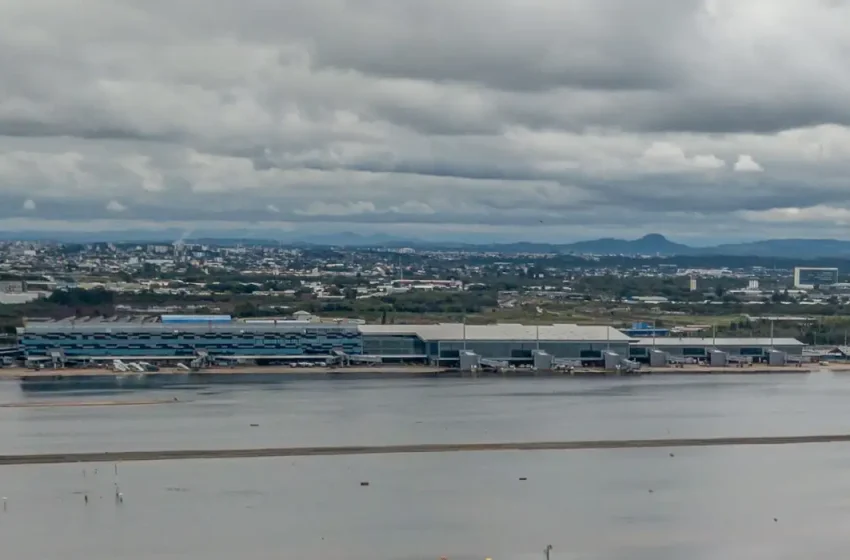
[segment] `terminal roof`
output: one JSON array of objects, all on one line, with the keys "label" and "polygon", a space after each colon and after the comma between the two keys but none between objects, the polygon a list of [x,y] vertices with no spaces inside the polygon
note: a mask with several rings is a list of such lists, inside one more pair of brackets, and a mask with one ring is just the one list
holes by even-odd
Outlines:
[{"label": "terminal roof", "polygon": [[464,325],[460,323],[442,323],[426,325],[359,325],[361,332],[367,335],[415,335],[426,341],[451,340],[510,341],[595,341],[628,342],[631,338],[613,327],[569,324],[536,325],[508,324],[482,325]]},{"label": "terminal roof", "polygon": [[739,347],[757,347],[762,346],[766,347],[775,346],[805,346],[805,344],[794,338],[772,338],[722,337],[658,337],[654,338],[644,338],[636,339],[634,345],[637,346],[662,346],[671,347],[692,346],[697,347],[701,346],[708,347],[716,346]]}]

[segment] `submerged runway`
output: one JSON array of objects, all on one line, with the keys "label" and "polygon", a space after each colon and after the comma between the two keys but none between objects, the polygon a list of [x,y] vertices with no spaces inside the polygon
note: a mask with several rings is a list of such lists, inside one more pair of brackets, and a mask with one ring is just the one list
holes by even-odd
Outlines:
[{"label": "submerged runway", "polygon": [[4,403],[0,404],[0,408],[52,408],[75,407],[106,407],[129,406],[157,405],[164,404],[176,404],[180,402],[175,399],[150,399],[146,400],[122,400],[100,401],[45,401]]},{"label": "submerged runway", "polygon": [[287,447],[231,449],[198,449],[37,454],[0,455],[0,465],[52,464],[90,462],[117,462],[206,459],[361,455],[503,451],[549,451],[692,447],[762,445],[781,445],[850,442],[850,434],[822,435],[749,437],[691,438],[530,442],[430,444],[367,446]]}]

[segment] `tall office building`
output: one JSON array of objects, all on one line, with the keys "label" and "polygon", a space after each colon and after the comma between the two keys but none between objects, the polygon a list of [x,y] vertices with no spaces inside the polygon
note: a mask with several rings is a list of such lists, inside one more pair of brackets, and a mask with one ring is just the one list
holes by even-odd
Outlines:
[{"label": "tall office building", "polygon": [[794,270],[794,288],[812,288],[816,286],[828,286],[838,283],[838,268],[833,268],[796,267]]}]

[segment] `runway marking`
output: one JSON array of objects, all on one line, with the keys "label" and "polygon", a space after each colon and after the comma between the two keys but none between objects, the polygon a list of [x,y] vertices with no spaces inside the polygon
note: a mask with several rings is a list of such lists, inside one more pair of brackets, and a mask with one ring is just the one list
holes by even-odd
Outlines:
[{"label": "runway marking", "polygon": [[500,451],[550,451],[693,447],[809,444],[822,443],[850,443],[850,434],[829,435],[742,437],[609,440],[485,443],[426,444],[371,446],[289,447],[233,449],[196,449],[102,452],[0,455],[0,465],[51,464],[89,462],[116,462],[205,459],[358,455],[437,453]]}]

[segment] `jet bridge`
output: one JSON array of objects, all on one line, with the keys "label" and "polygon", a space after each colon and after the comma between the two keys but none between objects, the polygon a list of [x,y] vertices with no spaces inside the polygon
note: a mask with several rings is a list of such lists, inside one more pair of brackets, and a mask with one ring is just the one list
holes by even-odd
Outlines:
[{"label": "jet bridge", "polygon": [[649,352],[649,365],[652,367],[665,367],[674,360],[672,358],[667,352],[657,349],[651,349]]},{"label": "jet bridge", "polygon": [[62,368],[65,364],[65,354],[64,350],[60,349],[51,349],[48,353],[54,369]]},{"label": "jet bridge", "polygon": [[477,353],[469,351],[461,351],[459,354],[459,365],[461,371],[475,371],[479,369],[481,364],[481,357]]},{"label": "jet bridge", "polygon": [[615,370],[619,369],[618,366],[620,366],[623,360],[621,356],[615,352],[611,351],[604,351],[602,355],[604,363],[604,368],[607,370]]},{"label": "jet bridge", "polygon": [[532,352],[534,369],[547,371],[553,369],[554,357],[550,354],[542,350],[533,350]]},{"label": "jet bridge", "polygon": [[708,351],[709,359],[709,365],[712,367],[723,367],[727,366],[729,353],[714,348]]},{"label": "jet bridge", "polygon": [[368,364],[372,365],[379,364],[383,362],[383,358],[378,355],[351,355],[343,354],[345,359],[341,363],[353,364],[351,363]]},{"label": "jet bridge", "polygon": [[782,351],[774,349],[769,349],[767,352],[767,357],[768,365],[773,366],[783,366],[787,364],[787,354]]}]

